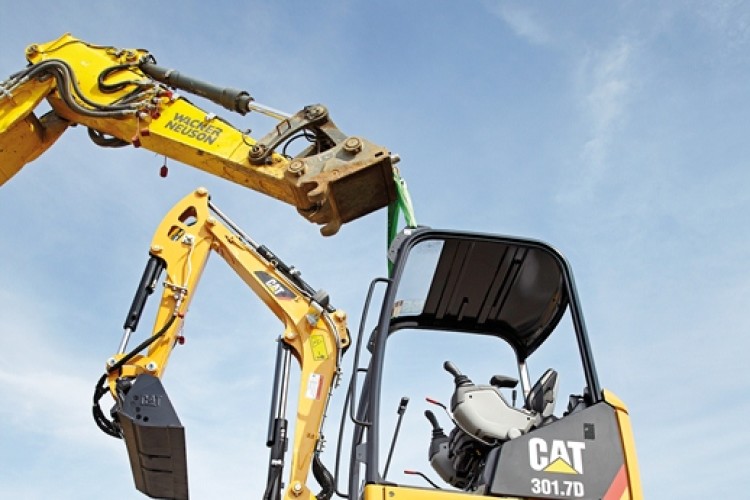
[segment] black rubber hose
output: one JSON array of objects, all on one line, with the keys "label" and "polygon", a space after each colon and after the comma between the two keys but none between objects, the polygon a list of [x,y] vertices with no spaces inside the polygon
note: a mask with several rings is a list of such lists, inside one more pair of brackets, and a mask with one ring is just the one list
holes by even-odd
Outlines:
[{"label": "black rubber hose", "polygon": [[335,480],[333,476],[320,459],[320,453],[315,453],[312,464],[312,470],[314,478],[323,489],[315,496],[319,500],[329,500],[332,496],[335,490]]}]

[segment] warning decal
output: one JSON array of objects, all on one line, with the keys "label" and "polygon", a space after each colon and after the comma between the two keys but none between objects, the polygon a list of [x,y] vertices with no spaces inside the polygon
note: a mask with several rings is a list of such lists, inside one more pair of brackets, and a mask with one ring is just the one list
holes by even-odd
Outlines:
[{"label": "warning decal", "polygon": [[316,373],[312,373],[309,377],[305,394],[308,399],[319,400],[321,396],[323,379],[322,375]]},{"label": "warning decal", "polygon": [[325,337],[320,334],[310,334],[310,346],[312,353],[314,361],[322,361],[326,360],[329,356],[325,341]]}]

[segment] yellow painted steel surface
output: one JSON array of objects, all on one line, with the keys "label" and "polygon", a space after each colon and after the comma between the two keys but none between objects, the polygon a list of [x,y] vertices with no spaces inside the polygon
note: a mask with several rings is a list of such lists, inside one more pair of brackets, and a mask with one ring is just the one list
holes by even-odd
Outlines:
[{"label": "yellow painted steel surface", "polygon": [[624,498],[635,500],[642,500],[643,496],[639,468],[637,457],[633,432],[627,407],[618,397],[608,390],[604,388],[603,392],[604,400],[615,408],[618,425],[620,432],[625,459],[625,468],[628,479],[628,486],[629,496],[625,496]]},{"label": "yellow painted steel surface", "polygon": [[[82,124],[109,135],[140,146],[262,192],[281,200],[293,203],[297,201],[291,187],[282,182],[285,170],[271,167],[255,168],[248,162],[248,154],[255,140],[218,118],[197,107],[184,98],[168,93],[166,88],[155,83],[150,91],[146,91],[133,102],[133,111],[120,117],[94,117],[82,115],[69,107],[57,92],[48,96],[48,100],[58,115],[74,123]],[[149,53],[140,49],[122,49],[90,45],[67,34],[50,43],[30,46],[27,50],[27,58],[33,65],[55,58],[74,64],[76,80],[83,93],[94,103],[104,106],[119,102],[133,91],[133,85],[124,85],[120,91],[103,93],[98,82],[103,70],[122,65],[123,69],[110,75],[105,82],[110,85],[134,81],[148,81],[148,77],[138,69],[137,63]],[[283,157],[275,155],[275,163],[283,163]],[[208,129],[212,131],[207,133],[200,129]]]},{"label": "yellow painted steel surface", "polygon": [[[477,494],[455,491],[396,486],[370,485],[365,486],[363,496],[364,500],[467,500],[479,498]],[[491,497],[506,500],[522,500],[515,497]]]},{"label": "yellow painted steel surface", "polygon": [[[153,330],[157,333],[175,315],[176,319],[162,336],[150,346],[147,354],[134,356],[118,373],[109,374],[110,391],[116,395],[115,381],[120,377],[133,377],[146,372],[161,378],[174,347],[178,342],[183,323],[209,255],[213,252],[218,253],[236,273],[283,323],[282,341],[286,343],[299,363],[301,371],[291,466],[291,476],[287,496],[304,499],[314,497],[306,483],[331,387],[338,370],[340,350],[349,344],[345,312],[324,312],[301,293],[297,286],[276,270],[275,264],[262,257],[225,225],[211,215],[208,205],[208,192],[201,188],[187,196],[173,207],[163,219],[152,240],[150,254],[164,260],[167,264],[165,284]],[[297,484],[301,485],[292,496],[291,489]]]},{"label": "yellow painted steel surface", "polygon": [[[305,157],[290,159],[274,152],[266,160],[252,164],[249,158],[251,150],[257,141],[219,117],[200,108],[142,72],[141,65],[152,61],[150,54],[143,49],[121,49],[90,44],[67,34],[52,42],[28,46],[25,56],[31,65],[0,85],[0,185],[7,181],[27,163],[46,150],[65,128],[46,131],[32,113],[40,101],[45,98],[60,119],[87,127],[100,136],[147,149],[252,189],[294,206],[308,220],[324,226],[320,231],[325,235],[334,234],[342,224],[386,206],[395,199],[390,152],[361,138],[351,137],[329,150],[315,151],[311,148]],[[344,136],[327,117],[323,127],[339,139]],[[290,123],[280,122],[275,130],[289,129]]]}]

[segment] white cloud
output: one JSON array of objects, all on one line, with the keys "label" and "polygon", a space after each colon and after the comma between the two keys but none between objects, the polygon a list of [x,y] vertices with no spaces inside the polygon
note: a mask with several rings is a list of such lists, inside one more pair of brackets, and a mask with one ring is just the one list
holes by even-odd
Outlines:
[{"label": "white cloud", "polygon": [[588,128],[588,136],[581,148],[578,175],[574,176],[575,186],[568,186],[559,199],[576,200],[590,197],[605,174],[612,144],[621,125],[627,118],[627,104],[633,89],[632,63],[634,47],[627,39],[620,39],[613,45],[604,49],[590,49],[580,62],[576,77],[581,115]]},{"label": "white cloud", "polygon": [[535,45],[548,45],[552,40],[551,35],[538,17],[533,14],[530,10],[508,2],[492,1],[483,1],[484,5],[490,12],[498,17],[506,23],[513,31],[518,36]]}]

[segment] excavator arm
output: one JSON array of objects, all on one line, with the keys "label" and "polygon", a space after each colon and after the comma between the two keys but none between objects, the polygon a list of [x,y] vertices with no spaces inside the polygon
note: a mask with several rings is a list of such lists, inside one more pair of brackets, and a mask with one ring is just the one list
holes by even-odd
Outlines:
[{"label": "excavator arm", "polygon": [[[349,343],[345,313],[330,306],[325,293],[315,291],[299,277],[299,273],[282,262],[268,248],[256,244],[211,203],[207,191],[201,188],[187,196],[171,209],[156,231],[150,250],[149,260],[124,326],[124,335],[117,354],[107,361],[107,372],[98,385],[95,397],[94,414],[99,426],[108,433],[125,439],[137,489],[150,496],[162,498],[187,498],[187,480],[183,430],[160,382],[174,348],[182,342],[181,332],[184,320],[209,255],[215,251],[229,265],[282,322],[284,331],[279,340],[279,354],[274,401],[275,415],[270,424],[268,445],[272,448],[268,488],[264,498],[272,499],[281,498],[281,475],[286,447],[285,390],[288,385],[289,359],[295,357],[300,367],[299,394],[289,482],[285,498],[314,498],[307,485],[307,478],[321,439],[321,428],[330,392],[337,381],[342,353]],[[136,329],[147,298],[155,289],[162,273],[166,276],[152,334],[132,351],[127,348],[131,335]],[[108,391],[114,397],[113,421],[108,421],[98,407],[98,399]]]},{"label": "excavator arm", "polygon": [[[66,34],[57,40],[44,44],[29,46],[25,52],[30,65],[0,84],[0,185],[6,182],[24,166],[48,149],[70,124],[86,126],[95,144],[112,147],[130,145],[147,149],[265,194],[296,207],[299,213],[312,222],[323,225],[321,232],[325,235],[335,234],[342,224],[386,206],[396,199],[392,168],[398,157],[361,137],[347,136],[332,122],[324,105],[311,105],[290,116],[259,104],[245,91],[218,87],[156,65],[154,57],[144,50],[91,45]],[[177,89],[209,99],[231,111],[244,114],[254,110],[280,120],[272,131],[260,139],[253,138],[212,113],[206,112],[178,94]],[[286,154],[286,145],[298,138],[305,138],[311,143],[294,157]],[[53,110],[38,118],[34,111],[45,98]]]}]

